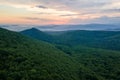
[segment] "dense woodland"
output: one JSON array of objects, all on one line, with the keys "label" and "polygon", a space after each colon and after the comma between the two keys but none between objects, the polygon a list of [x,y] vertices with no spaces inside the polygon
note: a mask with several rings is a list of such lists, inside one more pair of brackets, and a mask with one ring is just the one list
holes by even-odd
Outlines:
[{"label": "dense woodland", "polygon": [[115,32],[109,31],[111,32],[103,31],[70,31],[57,33],[52,32],[51,36],[49,31],[49,33],[42,32],[36,29],[32,29],[20,32],[21,33],[9,31],[1,28],[0,29],[0,80],[120,80],[120,32]]},{"label": "dense woodland", "polygon": [[[47,33],[37,30],[39,29],[31,28],[33,29],[29,29],[21,32],[23,34],[39,40],[47,41],[48,42],[61,45],[62,43],[62,45],[73,46],[77,46],[79,45],[91,47],[98,48],[113,50],[117,50],[120,51],[120,31],[89,31],[79,30],[67,31],[53,32],[55,31],[51,32],[45,32]],[[42,32],[42,35],[45,35],[43,36],[41,36],[41,35]]]}]

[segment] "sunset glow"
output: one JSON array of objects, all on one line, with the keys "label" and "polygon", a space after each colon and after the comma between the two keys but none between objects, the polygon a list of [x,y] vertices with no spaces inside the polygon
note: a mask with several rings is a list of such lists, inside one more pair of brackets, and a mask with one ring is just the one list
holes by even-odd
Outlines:
[{"label": "sunset glow", "polygon": [[[28,1],[21,0],[15,1],[17,0],[0,0],[0,24],[36,24],[40,25],[53,24],[81,24],[90,23],[94,23],[93,21],[102,21],[104,17],[110,19],[118,17],[117,18],[116,22],[117,20],[119,23],[120,17],[120,1],[118,0],[103,0],[99,1],[93,0],[57,0],[52,1],[48,0],[26,0]],[[98,22],[100,23],[102,22]]]}]

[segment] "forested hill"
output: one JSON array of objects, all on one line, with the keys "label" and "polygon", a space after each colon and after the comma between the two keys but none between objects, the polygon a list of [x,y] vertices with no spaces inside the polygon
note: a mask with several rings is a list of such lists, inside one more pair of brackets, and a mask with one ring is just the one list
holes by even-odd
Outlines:
[{"label": "forested hill", "polygon": [[[120,31],[86,31],[82,30],[64,31],[53,32],[55,31],[51,32],[44,32],[44,35],[43,33],[41,34],[39,30],[39,32],[31,29],[27,31],[28,30],[26,30],[22,32],[21,33],[25,35],[29,36],[36,39],[46,41],[51,43],[70,46],[74,46],[81,45],[90,47],[99,48],[112,50],[116,50],[120,51]],[[48,38],[45,34],[49,35]],[[37,37],[34,37],[35,36]]]},{"label": "forested hill", "polygon": [[[79,80],[81,77],[86,78],[86,76],[82,76],[84,75],[88,75],[92,76],[90,77],[95,76],[90,73],[92,72],[87,73],[86,70],[86,68],[82,68],[82,65],[78,63],[69,56],[63,52],[59,50],[52,45],[44,42],[35,40],[24,36],[18,33],[9,31],[4,29],[0,28],[0,80]],[[83,70],[83,75],[80,75],[79,76],[78,72]],[[95,78],[97,78],[96,75]]]},{"label": "forested hill", "polygon": [[32,29],[28,29],[20,32],[20,33],[25,34],[30,37],[40,40],[44,41],[51,42],[54,40],[54,37],[46,33],[39,30],[35,28],[30,28]]},{"label": "forested hill", "polygon": [[85,31],[78,30],[74,31],[67,31],[62,33],[64,34],[56,35],[52,35],[58,38],[57,39],[56,43],[58,44],[62,44],[72,46],[81,45],[90,47],[99,48],[112,50],[116,50],[120,51],[120,31]]},{"label": "forested hill", "polygon": [[[120,80],[120,52],[118,51],[107,50],[95,48],[86,47],[83,45],[79,46],[75,45],[73,46],[63,45],[63,43],[58,45],[59,44],[51,44],[47,42],[42,41],[39,39],[33,37],[33,38],[29,36],[24,36],[23,34],[15,32],[10,31],[0,28],[0,80]],[[60,40],[68,37],[62,37],[59,39],[57,37],[55,38],[59,40],[61,41],[63,40]],[[120,35],[116,36],[114,37],[116,38],[120,37],[118,36]],[[62,36],[62,34],[59,35]]]}]

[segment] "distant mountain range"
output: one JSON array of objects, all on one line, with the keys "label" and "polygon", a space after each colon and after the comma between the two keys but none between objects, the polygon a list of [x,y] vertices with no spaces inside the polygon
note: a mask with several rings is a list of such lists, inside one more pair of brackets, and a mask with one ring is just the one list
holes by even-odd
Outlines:
[{"label": "distant mountain range", "polygon": [[75,30],[93,30],[108,31],[120,31],[120,25],[118,24],[87,24],[83,25],[46,25],[42,26],[36,25],[0,25],[0,27],[2,27],[10,30],[17,31],[21,31],[27,29],[29,29],[33,27],[38,29],[42,31],[60,31]]}]

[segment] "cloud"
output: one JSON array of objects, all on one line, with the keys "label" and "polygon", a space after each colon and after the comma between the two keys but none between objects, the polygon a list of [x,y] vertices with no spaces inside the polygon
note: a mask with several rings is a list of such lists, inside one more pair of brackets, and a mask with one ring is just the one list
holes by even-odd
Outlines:
[{"label": "cloud", "polygon": [[101,17],[92,19],[87,21],[88,23],[92,23],[103,24],[120,24],[120,17],[111,17],[103,16]]},{"label": "cloud", "polygon": [[31,20],[40,21],[44,22],[44,21],[48,22],[51,21],[49,22],[55,21],[57,20],[51,19],[40,18],[32,17],[23,17],[23,19]]},{"label": "cloud", "polygon": [[[61,21],[62,23],[62,19],[67,22],[69,21],[71,23],[78,23],[79,20],[79,23],[87,23],[88,21],[91,22],[90,20],[95,21],[92,19],[97,19],[103,16],[112,17],[120,17],[120,8],[119,10],[120,5],[120,1],[118,0],[26,0],[28,1],[22,0],[0,0],[0,5],[4,5],[11,6],[13,7],[26,9],[28,11],[28,15],[33,12],[32,19],[30,14],[30,16],[28,16],[26,14],[26,19],[30,20],[46,22],[47,21],[51,22],[56,20],[57,21]],[[74,22],[71,22],[72,21]]]},{"label": "cloud", "polygon": [[81,14],[66,14],[62,15],[59,16],[74,16],[83,15]]},{"label": "cloud", "polygon": [[36,6],[36,7],[44,9],[46,9],[48,8],[42,5],[40,5]]},{"label": "cloud", "polygon": [[86,20],[78,18],[74,19],[72,19],[68,22],[71,24],[120,24],[120,17],[113,17],[101,16],[101,17],[89,19]]},{"label": "cloud", "polygon": [[19,5],[17,4],[22,5],[30,5],[28,6],[40,5],[40,8],[47,8],[45,7],[49,8],[48,7],[53,9],[60,10],[66,10],[71,11],[71,10],[75,11],[79,11],[81,9],[85,9],[96,8],[100,8],[106,6],[110,6],[112,4],[113,7],[116,3],[118,5],[115,5],[119,7],[120,5],[118,4],[119,0],[98,0],[100,1],[96,0],[56,0],[52,1],[48,0],[26,0],[28,1],[22,0],[0,0],[2,4],[3,3],[16,5],[15,4]]},{"label": "cloud", "polygon": [[57,18],[58,19],[50,18],[43,18],[31,17],[23,17],[20,19],[24,19],[31,22],[35,22],[36,24],[36,22],[42,25],[55,24],[65,24],[69,21],[67,20],[65,20]]},{"label": "cloud", "polygon": [[120,8],[118,9],[109,9],[103,11],[107,12],[120,12]]}]

